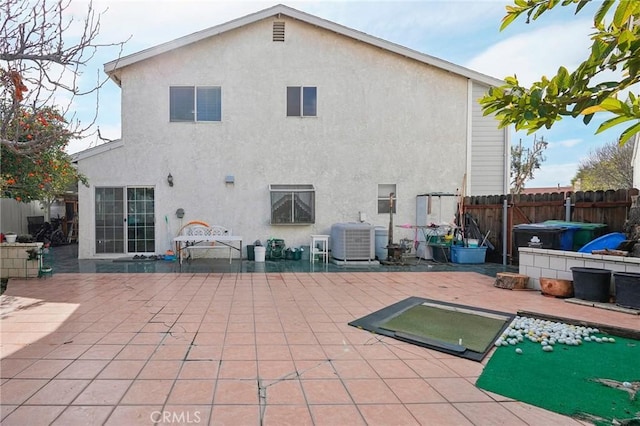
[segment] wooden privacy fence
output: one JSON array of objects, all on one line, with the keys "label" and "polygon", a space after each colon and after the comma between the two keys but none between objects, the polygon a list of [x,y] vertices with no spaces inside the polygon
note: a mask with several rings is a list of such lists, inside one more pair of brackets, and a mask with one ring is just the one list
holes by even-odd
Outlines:
[{"label": "wooden privacy fence", "polygon": [[505,199],[507,206],[507,261],[510,265],[513,261],[513,227],[520,224],[539,223],[548,220],[557,220],[577,222],[607,224],[606,232],[622,232],[633,199],[638,196],[639,189],[563,192],[532,194],[519,194],[465,197],[463,201],[463,212],[474,219],[483,235],[490,234],[487,238],[496,249],[487,252],[487,261],[501,263],[503,258],[503,216]]}]

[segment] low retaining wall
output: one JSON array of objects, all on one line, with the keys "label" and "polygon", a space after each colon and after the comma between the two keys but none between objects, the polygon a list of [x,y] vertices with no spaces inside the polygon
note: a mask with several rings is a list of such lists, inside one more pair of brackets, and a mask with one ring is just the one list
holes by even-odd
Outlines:
[{"label": "low retaining wall", "polygon": [[631,272],[640,273],[640,258],[606,255],[599,255],[557,250],[528,248],[529,247],[519,247],[519,273],[530,277],[528,288],[540,289],[539,277],[573,280],[571,267],[585,267],[609,269],[615,272]]},{"label": "low retaining wall", "polygon": [[39,242],[35,243],[0,243],[0,278],[33,278],[38,277],[39,271],[39,259],[27,260],[29,256],[27,250],[34,248],[38,250],[42,247],[43,243]]}]

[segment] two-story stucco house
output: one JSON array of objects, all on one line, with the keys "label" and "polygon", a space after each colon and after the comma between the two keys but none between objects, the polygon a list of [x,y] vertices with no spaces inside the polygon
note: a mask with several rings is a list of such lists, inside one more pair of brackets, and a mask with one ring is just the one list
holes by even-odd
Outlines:
[{"label": "two-story stucco house", "polygon": [[106,63],[105,71],[121,88],[122,138],[77,154],[79,170],[88,177],[90,186],[79,188],[80,258],[119,256],[140,253],[162,253],[170,247],[171,238],[187,221],[197,220],[230,228],[247,243],[279,237],[289,246],[308,245],[310,234],[328,234],[334,223],[363,221],[386,227],[389,223],[389,193],[396,194],[394,224],[415,224],[417,195],[434,192],[454,193],[464,187],[466,195],[498,194],[507,192],[509,160],[509,136],[492,117],[483,117],[477,100],[488,88],[502,81],[290,8],[281,5]]}]

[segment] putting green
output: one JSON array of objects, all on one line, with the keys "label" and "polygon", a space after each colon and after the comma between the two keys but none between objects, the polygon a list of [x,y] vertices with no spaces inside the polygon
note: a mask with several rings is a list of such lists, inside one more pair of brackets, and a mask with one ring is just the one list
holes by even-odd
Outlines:
[{"label": "putting green", "polygon": [[[497,347],[476,384],[480,388],[568,416],[586,418],[593,422],[600,422],[611,424],[612,419],[622,420],[640,416],[640,394],[632,401],[630,391],[636,387],[636,382],[640,382],[640,341],[615,336],[616,343],[604,343],[586,342],[579,346],[556,345],[553,352],[543,352],[540,345],[526,340],[516,346],[522,350],[522,354],[517,354],[513,346]],[[610,383],[627,384],[621,388],[613,387],[594,381],[600,379],[607,379]]]},{"label": "putting green", "polygon": [[440,305],[435,305],[424,303],[412,307],[389,319],[379,324],[380,328],[412,335],[454,345],[458,345],[475,352],[483,353],[492,345],[500,331],[511,318],[499,315]]}]

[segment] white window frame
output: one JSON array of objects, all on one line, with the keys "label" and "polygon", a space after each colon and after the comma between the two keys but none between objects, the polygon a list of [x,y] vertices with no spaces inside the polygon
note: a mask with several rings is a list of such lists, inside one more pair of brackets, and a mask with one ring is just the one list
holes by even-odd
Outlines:
[{"label": "white window frame", "polygon": [[[317,117],[318,97],[318,91],[316,86],[287,86],[286,101],[286,111],[287,117]],[[305,97],[305,89],[313,89],[314,93],[313,104],[313,111],[308,111],[305,107],[305,98],[308,99],[308,95]],[[296,89],[299,91],[297,95],[297,99],[293,99],[295,95],[291,91]],[[294,112],[291,107],[297,107]]]},{"label": "white window frame", "polygon": [[[311,184],[269,184],[270,200],[270,213],[271,217],[270,222],[273,225],[307,225],[315,223],[315,187]],[[296,200],[302,193],[310,194],[310,198],[308,207],[311,209],[309,220],[302,220],[296,217]],[[282,221],[276,216],[275,205],[285,198],[291,199],[290,221]]]},{"label": "white window frame", "polygon": [[[169,87],[169,122],[204,122],[209,123],[222,121],[222,90],[221,86],[181,86],[178,85]],[[198,115],[198,89],[218,89],[219,97],[219,104],[216,105],[219,111],[219,115],[212,120],[204,119],[199,119]],[[186,119],[174,118],[172,115],[172,90],[173,88],[192,89],[193,91],[193,106],[190,112],[192,119]]]},{"label": "white window frame", "polygon": [[394,192],[393,203],[393,213],[395,214],[397,211],[397,184],[378,184],[378,189],[377,208],[378,214],[389,214],[389,194]]}]

